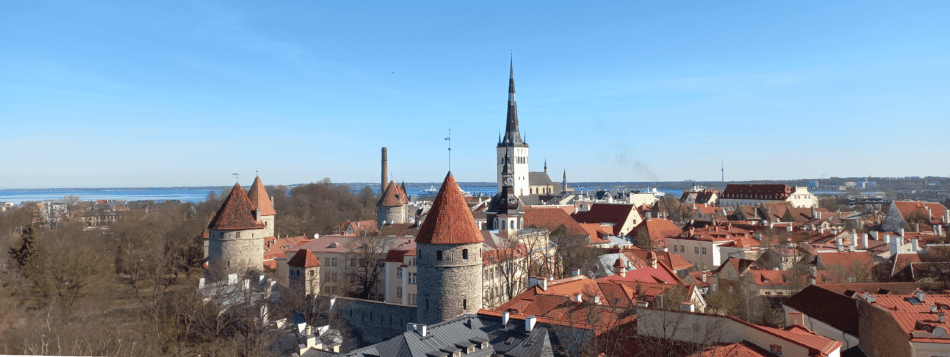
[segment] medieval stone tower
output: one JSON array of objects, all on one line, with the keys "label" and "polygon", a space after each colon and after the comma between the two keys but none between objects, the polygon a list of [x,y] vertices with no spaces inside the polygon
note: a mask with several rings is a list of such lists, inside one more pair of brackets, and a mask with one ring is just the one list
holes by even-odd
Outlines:
[{"label": "medieval stone tower", "polygon": [[466,314],[473,314],[482,308],[482,250],[483,238],[470,210],[466,204],[460,188],[450,172],[445,179],[416,238],[417,250],[418,278],[417,323],[434,324]]},{"label": "medieval stone tower", "polygon": [[509,150],[506,150],[505,161],[502,173],[502,181],[503,188],[501,192],[495,195],[489,203],[487,210],[487,223],[489,229],[505,233],[510,237],[518,230],[523,228],[524,205],[514,192],[514,188],[512,156]]},{"label": "medieval stone tower", "polygon": [[321,263],[311,251],[307,249],[301,249],[288,261],[289,271],[289,284],[291,289],[303,296],[309,296],[318,294],[320,285],[320,269]]},{"label": "medieval stone tower", "polygon": [[499,138],[497,146],[497,189],[500,194],[503,190],[503,182],[502,172],[504,168],[507,151],[511,150],[512,164],[511,173],[513,180],[513,188],[516,196],[521,196],[529,194],[529,149],[528,144],[523,141],[519,128],[517,108],[515,93],[515,87],[513,75],[513,62],[512,60],[510,72],[507,115],[505,132],[503,136]]},{"label": "medieval stone tower", "polygon": [[260,219],[264,226],[264,237],[274,236],[274,224],[276,213],[271,201],[268,197],[264,186],[258,175],[254,181],[248,194],[254,209],[259,209]]},{"label": "medieval stone tower", "polygon": [[209,224],[208,253],[209,274],[211,279],[218,279],[224,277],[228,273],[234,273],[243,274],[249,271],[263,271],[264,236],[266,232],[260,208],[256,207],[240,185],[236,183],[230,193]]},{"label": "medieval stone tower", "polygon": [[383,192],[377,204],[377,226],[381,228],[384,224],[400,224],[408,222],[409,215],[408,198],[403,188],[399,187],[391,180]]}]

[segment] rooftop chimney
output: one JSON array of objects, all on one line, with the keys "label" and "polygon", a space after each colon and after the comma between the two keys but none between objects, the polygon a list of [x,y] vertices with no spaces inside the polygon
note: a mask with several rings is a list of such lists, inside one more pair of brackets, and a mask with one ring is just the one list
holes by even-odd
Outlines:
[{"label": "rooftop chimney", "polygon": [[571,276],[574,277],[579,276],[580,274],[580,269],[576,268],[571,270]]},{"label": "rooftop chimney", "polygon": [[539,288],[543,291],[547,291],[546,290],[548,284],[548,280],[544,278],[539,278],[538,281]]},{"label": "rooftop chimney", "polygon": [[917,253],[920,251],[919,242],[918,237],[917,239],[916,237],[911,239],[912,251],[913,253]]},{"label": "rooftop chimney", "polygon": [[510,318],[510,314],[508,311],[504,311],[502,315],[502,325],[505,326],[508,324]]},{"label": "rooftop chimney", "polygon": [[205,284],[205,279],[203,278],[199,278],[198,287],[198,289],[203,289]]},{"label": "rooftop chimney", "polygon": [[862,233],[861,237],[862,237],[863,248],[866,250],[867,250],[869,246],[868,239],[868,234],[866,233]]},{"label": "rooftop chimney", "polygon": [[926,293],[918,290],[918,291],[915,292],[915,296],[919,302],[925,302],[925,299]]},{"label": "rooftop chimney", "polygon": [[537,317],[532,315],[525,318],[525,331],[530,333],[533,329],[535,325]]},{"label": "rooftop chimney", "polygon": [[897,255],[900,251],[901,247],[903,244],[903,238],[899,236],[896,236],[891,242],[890,246],[890,250],[891,256],[893,256]]},{"label": "rooftop chimney", "polygon": [[579,303],[583,302],[582,295],[581,293],[576,293],[575,296],[575,302]]},{"label": "rooftop chimney", "polygon": [[707,273],[703,272],[701,275],[701,280],[703,283],[707,283]]}]

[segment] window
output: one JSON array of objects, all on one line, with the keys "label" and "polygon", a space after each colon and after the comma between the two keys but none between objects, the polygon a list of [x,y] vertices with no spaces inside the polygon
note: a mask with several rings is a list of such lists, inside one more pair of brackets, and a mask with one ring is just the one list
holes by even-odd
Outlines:
[{"label": "window", "polygon": [[710,287],[711,291],[714,292],[717,290],[717,284],[711,284]]},{"label": "window", "polygon": [[235,238],[240,238],[241,232],[236,232],[235,234]]},{"label": "window", "polygon": [[397,298],[402,298],[402,287],[397,287],[396,290],[396,294]]},{"label": "window", "polygon": [[699,247],[694,247],[694,252],[695,254],[699,254]]},{"label": "window", "polygon": [[409,300],[409,305],[415,306],[417,302],[417,295],[415,294],[408,294]]},{"label": "window", "polygon": [[436,252],[436,257],[438,261],[442,261],[443,259],[443,252],[440,250]]},{"label": "window", "polygon": [[732,271],[728,271],[727,274],[728,278],[731,279],[733,278],[732,273]]},{"label": "window", "polygon": [[706,255],[707,253],[707,249],[706,247],[702,247],[701,249],[702,253],[700,254]]},{"label": "window", "polygon": [[468,260],[468,249],[463,249],[462,254],[462,259]]},{"label": "window", "polygon": [[402,268],[397,268],[397,277],[398,279],[402,279],[403,277],[403,272]]},{"label": "window", "polygon": [[409,275],[409,284],[416,284],[416,275],[418,274],[410,272]]},{"label": "window", "polygon": [[674,253],[677,252],[677,246],[675,245],[671,246],[673,247],[673,251]]},{"label": "window", "polygon": [[463,299],[463,310],[467,310],[467,299]]},{"label": "window", "polygon": [[728,287],[728,292],[731,292],[729,293],[733,292],[733,287],[731,286]]},{"label": "window", "polygon": [[685,253],[685,249],[683,245],[680,245],[680,252]]},{"label": "window", "polygon": [[350,261],[350,267],[355,267],[356,265],[356,260],[355,258],[353,259],[348,260]]},{"label": "window", "polygon": [[411,258],[408,265],[413,266],[417,265],[415,264],[416,262],[416,258]]}]

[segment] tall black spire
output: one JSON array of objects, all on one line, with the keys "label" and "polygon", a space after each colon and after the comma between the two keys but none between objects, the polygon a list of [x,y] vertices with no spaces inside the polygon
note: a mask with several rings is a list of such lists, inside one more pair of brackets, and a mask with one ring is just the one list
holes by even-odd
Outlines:
[{"label": "tall black spire", "polygon": [[507,113],[506,128],[503,139],[499,144],[499,146],[527,146],[523,141],[520,133],[518,121],[517,107],[515,93],[515,87],[513,73],[513,57],[511,61],[510,71],[508,105]]}]

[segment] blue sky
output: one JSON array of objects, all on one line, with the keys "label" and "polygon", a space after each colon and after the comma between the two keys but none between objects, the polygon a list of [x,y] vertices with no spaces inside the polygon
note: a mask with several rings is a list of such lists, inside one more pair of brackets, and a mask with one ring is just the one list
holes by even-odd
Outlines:
[{"label": "blue sky", "polygon": [[541,170],[545,158],[556,179],[565,168],[571,181],[719,180],[720,159],[725,161],[727,180],[746,180],[858,176],[949,175],[945,162],[950,153],[950,2],[629,2],[291,2],[285,1],[173,2],[66,2],[19,1],[0,4],[0,126],[5,150],[0,157],[0,188],[228,185],[237,171],[249,179],[257,169],[266,184],[306,183],[327,177],[336,182],[378,182],[380,146],[388,146],[391,178],[413,182],[440,182],[448,168],[445,136],[452,128],[452,170],[459,181],[494,181],[494,146],[505,119],[509,54],[513,52],[521,127],[531,148],[531,170]]}]

